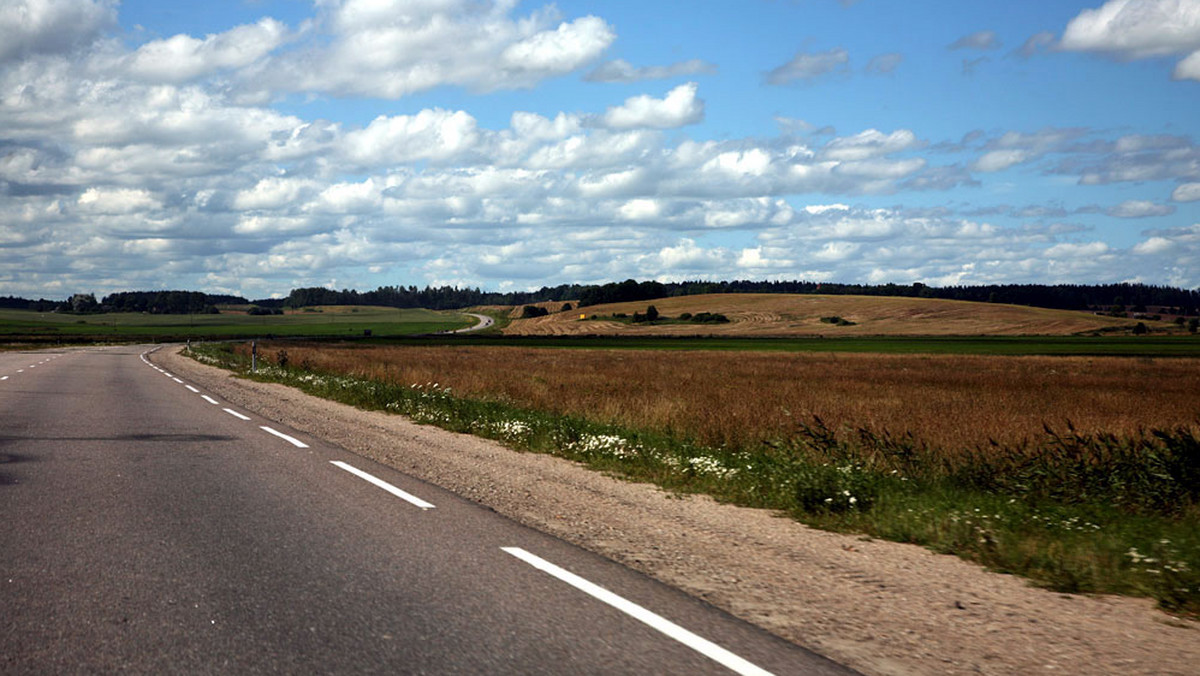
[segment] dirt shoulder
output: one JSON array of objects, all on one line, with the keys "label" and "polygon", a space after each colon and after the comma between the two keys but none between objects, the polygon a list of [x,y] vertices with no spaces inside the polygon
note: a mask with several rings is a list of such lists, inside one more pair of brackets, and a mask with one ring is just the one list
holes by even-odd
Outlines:
[{"label": "dirt shoulder", "polygon": [[514,451],[492,441],[414,424],[399,416],[366,411],[312,397],[286,386],[250,382],[185,358],[173,347],[154,353],[153,360],[231,403],[450,490],[527,525],[611,558],[707,601],[780,636],[869,674],[1011,674],[1016,673],[1195,674],[1200,663],[1200,623],[1182,621],[1155,610],[1151,600],[1065,595],[1034,588],[1017,577],[989,573],[975,565],[918,547],[818,531],[766,511],[720,504],[703,496],[676,496],[649,485],[618,480],[555,457]]}]

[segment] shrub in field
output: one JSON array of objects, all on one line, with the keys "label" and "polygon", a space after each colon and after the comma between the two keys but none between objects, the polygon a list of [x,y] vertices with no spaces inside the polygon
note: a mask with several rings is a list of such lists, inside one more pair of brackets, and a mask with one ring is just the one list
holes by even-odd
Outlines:
[{"label": "shrub in field", "polygon": [[521,318],[534,318],[548,315],[549,314],[548,310],[542,307],[530,305],[527,305],[522,308]]},{"label": "shrub in field", "polygon": [[853,326],[857,324],[840,316],[827,316],[819,318],[822,323],[831,324],[837,326]]}]

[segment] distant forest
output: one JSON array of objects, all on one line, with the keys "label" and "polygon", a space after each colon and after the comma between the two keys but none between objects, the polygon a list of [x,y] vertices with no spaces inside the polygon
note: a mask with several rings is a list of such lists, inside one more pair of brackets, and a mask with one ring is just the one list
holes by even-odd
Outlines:
[{"label": "distant forest", "polygon": [[1200,291],[1140,284],[1066,285],[1023,284],[934,287],[919,283],[871,285],[794,281],[695,281],[668,283],[630,280],[600,285],[561,285],[528,292],[489,292],[474,288],[443,287],[385,286],[372,291],[334,290],[318,287],[293,289],[286,298],[249,300],[238,296],[179,291],[121,292],[97,300],[89,294],[77,294],[64,301],[31,300],[14,297],[0,297],[0,308],[29,309],[46,312],[141,312],[155,314],[192,314],[215,312],[218,305],[253,305],[262,308],[297,308],[324,305],[362,305],[449,310],[481,305],[523,305],[541,302],[577,302],[581,307],[615,302],[641,301],[668,297],[721,293],[754,293],[856,295],[930,298],[1013,304],[1055,309],[1121,312],[1156,312],[1193,316],[1200,315]]},{"label": "distant forest", "polygon": [[457,309],[478,305],[521,305],[542,302],[576,301],[582,307],[607,303],[649,300],[668,297],[722,293],[755,293],[857,295],[934,298],[1023,305],[1056,309],[1146,312],[1148,308],[1171,308],[1171,314],[1200,315],[1200,291],[1138,284],[1080,285],[996,285],[933,287],[918,283],[910,285],[869,285],[787,281],[742,281],[661,283],[652,281],[639,282],[631,279],[622,282],[599,285],[562,285],[529,292],[501,293],[454,287],[384,287],[366,292],[312,288],[295,289],[285,300],[255,302],[294,308],[321,305],[376,305],[402,308]]}]

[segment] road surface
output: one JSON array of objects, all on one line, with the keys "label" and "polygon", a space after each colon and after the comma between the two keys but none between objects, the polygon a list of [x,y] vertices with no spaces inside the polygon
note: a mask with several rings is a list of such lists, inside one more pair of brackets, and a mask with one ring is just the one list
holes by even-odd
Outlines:
[{"label": "road surface", "polygon": [[150,348],[130,346],[0,354],[0,673],[247,673],[698,674],[711,673],[844,674],[843,668],[633,571],[527,528],[440,489],[229,405],[154,364]]},{"label": "road surface", "polygon": [[479,320],[479,324],[457,330],[449,331],[449,333],[466,333],[484,330],[493,326],[494,322],[493,318],[487,315],[474,313],[464,313]]}]

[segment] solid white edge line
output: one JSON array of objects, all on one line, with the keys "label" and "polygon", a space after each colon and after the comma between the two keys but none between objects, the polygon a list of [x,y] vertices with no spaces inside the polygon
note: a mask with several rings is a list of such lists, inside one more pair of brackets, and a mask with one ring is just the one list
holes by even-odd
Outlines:
[{"label": "solid white edge line", "polygon": [[260,426],[261,429],[290,443],[299,448],[308,448],[308,445],[301,441],[295,438],[278,431],[266,426]]},{"label": "solid white edge line", "polygon": [[433,509],[435,506],[384,481],[370,474],[341,461],[329,461],[334,465],[361,478],[423,510]]},{"label": "solid white edge line", "polygon": [[215,405],[219,405],[219,402],[211,397],[207,395],[201,395],[202,398],[211,404]]},{"label": "solid white edge line", "polygon": [[249,421],[251,418],[229,408],[222,409],[229,414],[234,416],[244,421]]},{"label": "solid white edge line", "polygon": [[772,676],[769,672],[727,650],[624,598],[520,548],[512,547],[501,547],[503,551],[611,606],[715,661],[738,674],[760,676]]}]

